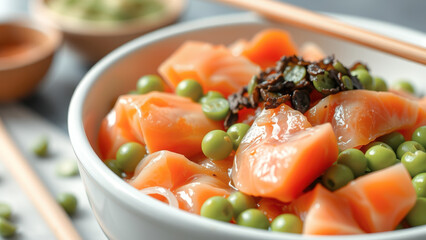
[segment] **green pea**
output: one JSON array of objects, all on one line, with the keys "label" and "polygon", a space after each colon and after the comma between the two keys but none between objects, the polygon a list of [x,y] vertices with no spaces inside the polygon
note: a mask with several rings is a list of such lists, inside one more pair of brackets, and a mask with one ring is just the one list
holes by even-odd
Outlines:
[{"label": "green pea", "polygon": [[297,83],[301,81],[305,78],[306,74],[306,70],[304,66],[296,65],[294,66],[293,66],[289,72],[285,74],[284,79],[291,82]]},{"label": "green pea", "polygon": [[345,165],[339,164],[335,164],[333,165],[327,169],[322,177],[322,184],[328,189],[332,191],[334,191],[344,186],[354,179],[354,175],[350,168]]},{"label": "green pea", "polygon": [[366,150],[366,151],[371,148],[375,146],[379,146],[389,149],[393,151],[392,147],[390,146],[386,143],[378,141],[373,141],[375,142],[372,142],[364,146]]},{"label": "green pea", "polygon": [[418,128],[413,132],[412,137],[412,141],[415,141],[419,143],[426,149],[426,126],[423,126]]},{"label": "green pea", "polygon": [[203,97],[203,89],[199,82],[195,80],[191,79],[187,79],[182,81],[177,85],[176,90],[176,94],[180,96],[191,98],[194,102],[198,102],[201,97]]},{"label": "green pea", "polygon": [[393,165],[397,163],[396,155],[395,154],[393,150],[379,145],[375,145],[366,151],[365,155],[367,159],[367,164],[369,168],[373,171],[375,171],[383,169]]},{"label": "green pea", "polygon": [[302,233],[303,228],[303,224],[299,217],[293,214],[281,214],[274,219],[271,224],[271,230],[274,231],[278,232],[297,233]]},{"label": "green pea", "polygon": [[59,204],[65,211],[68,215],[72,215],[75,213],[77,206],[77,200],[75,196],[73,194],[69,193],[61,193],[57,195],[56,200]]},{"label": "green pea", "polygon": [[223,94],[217,91],[208,91],[206,95],[205,96],[209,98],[225,98]]},{"label": "green pea", "polygon": [[352,71],[351,70],[351,75],[356,76],[364,88],[365,89],[372,90],[373,82],[373,80],[371,76],[368,72],[367,70],[363,69],[356,69]]},{"label": "green pea", "polygon": [[421,151],[417,151],[413,153],[411,152],[406,152],[401,159],[402,164],[403,164],[410,174],[412,178],[413,177],[420,173],[426,172],[426,152]]},{"label": "green pea", "polygon": [[391,147],[394,151],[395,152],[397,152],[398,147],[404,142],[405,142],[405,138],[404,137],[401,133],[397,132],[393,132],[386,135],[379,137],[377,140],[386,144]]},{"label": "green pea", "polygon": [[143,76],[138,80],[137,85],[137,93],[141,94],[145,94],[150,92],[155,91],[163,92],[165,88],[163,82],[163,80],[157,75],[152,75],[147,75]]},{"label": "green pea", "polygon": [[205,201],[201,208],[200,213],[201,216],[213,219],[220,221],[228,222],[232,219],[233,213],[233,209],[231,204],[226,198],[219,196],[215,196],[210,198]]},{"label": "green pea", "polygon": [[417,174],[412,180],[413,185],[415,189],[418,198],[419,197],[426,197],[426,173],[419,173],[421,174]]},{"label": "green pea", "polygon": [[373,82],[372,89],[376,91],[386,91],[388,90],[387,85],[383,78],[378,77],[374,77],[373,80]]},{"label": "green pea", "polygon": [[257,85],[257,76],[253,76],[250,81],[247,88],[248,94],[250,95],[252,94],[254,90]]},{"label": "green pea", "polygon": [[377,141],[373,141],[375,142],[372,142],[362,147],[361,150],[365,152],[372,147],[375,146],[379,145],[380,146],[387,148],[391,150],[393,150],[392,147],[391,147],[387,144],[383,142]]},{"label": "green pea", "polygon": [[316,76],[312,76],[311,79],[316,90],[320,92],[323,92],[324,90],[328,90],[336,87],[336,84],[334,80],[329,77],[329,73],[327,72],[323,73],[325,74],[319,74]]},{"label": "green pea", "polygon": [[70,160],[64,160],[59,163],[56,167],[56,172],[58,176],[64,177],[68,177],[75,176],[79,174],[78,166],[76,160],[72,159],[68,159]]},{"label": "green pea", "polygon": [[357,65],[352,66],[352,69],[355,70],[361,69],[363,70],[367,70],[367,66],[366,65],[359,62],[357,63],[355,64]]},{"label": "green pea", "polygon": [[336,60],[334,64],[333,65],[334,69],[343,74],[348,74],[348,71],[347,70],[342,63],[337,60]]},{"label": "green pea", "polygon": [[227,132],[231,139],[233,144],[233,149],[236,150],[239,146],[243,138],[246,134],[250,127],[250,125],[243,123],[239,123],[232,125],[227,131]]},{"label": "green pea", "polygon": [[211,131],[205,135],[202,141],[202,150],[204,154],[204,155],[213,160],[221,160],[225,159],[229,156],[233,149],[233,146],[232,141],[229,135],[225,132],[221,130],[214,130],[212,131]]},{"label": "green pea", "polygon": [[414,227],[417,226],[426,225],[426,198],[425,198],[419,197],[421,198],[417,198],[415,205],[406,216],[406,219],[409,225]]},{"label": "green pea", "polygon": [[256,203],[253,197],[237,191],[237,192],[232,193],[228,198],[228,200],[231,204],[233,208],[234,217],[237,218],[240,213],[248,209],[256,207]]},{"label": "green pea", "polygon": [[353,88],[353,83],[349,76],[344,75],[343,77],[342,75],[342,79],[341,79],[345,88],[345,89],[350,90],[354,89]]},{"label": "green pea", "polygon": [[2,218],[0,216],[0,236],[5,237],[11,237],[15,234],[16,230],[16,226],[7,220],[8,219]]},{"label": "green pea", "polygon": [[407,141],[401,144],[400,145],[397,150],[397,155],[399,159],[402,159],[403,155],[407,152],[411,152],[413,153],[419,150],[425,152],[425,148],[419,143],[415,141]]},{"label": "green pea", "polygon": [[405,80],[400,80],[396,82],[390,87],[395,90],[407,92],[413,94],[415,93],[415,90],[413,86],[409,81]]},{"label": "green pea", "polygon": [[224,99],[224,97],[220,92],[214,91],[208,91],[205,96],[202,97],[199,102],[201,103],[199,104],[203,104],[205,103],[209,100],[211,99],[222,98]]},{"label": "green pea", "polygon": [[142,145],[136,142],[131,142],[123,144],[117,151],[116,156],[116,166],[121,170],[125,172],[133,172],[136,167],[140,161],[144,158],[147,153],[145,147]]},{"label": "green pea", "polygon": [[0,218],[9,219],[12,213],[11,207],[8,204],[4,203],[0,203]]},{"label": "green pea", "polygon": [[41,136],[35,143],[32,149],[34,154],[39,157],[46,157],[48,153],[48,138],[45,136]]},{"label": "green pea", "polygon": [[202,110],[205,115],[210,119],[218,121],[221,120],[225,119],[228,114],[230,110],[228,101],[226,99],[220,98],[214,98],[216,99],[211,99],[202,104]]},{"label": "green pea", "polygon": [[119,169],[117,165],[117,161],[113,159],[108,159],[110,160],[106,160],[105,163],[109,169],[113,172],[118,176],[121,177],[123,176],[123,172]]},{"label": "green pea", "polygon": [[338,158],[337,163],[345,165],[351,169],[355,177],[358,177],[364,174],[366,170],[367,166],[367,160],[363,152],[357,149],[347,149],[345,150],[339,154]]},{"label": "green pea", "polygon": [[270,224],[268,219],[260,210],[256,209],[248,209],[239,214],[236,221],[238,225],[255,228],[268,230],[267,229],[269,228]]}]

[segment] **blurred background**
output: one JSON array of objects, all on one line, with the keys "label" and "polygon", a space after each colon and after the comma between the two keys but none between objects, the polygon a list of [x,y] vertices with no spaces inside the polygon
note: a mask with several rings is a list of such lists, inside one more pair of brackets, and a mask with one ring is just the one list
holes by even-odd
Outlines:
[{"label": "blurred background", "polygon": [[[74,157],[68,138],[67,129],[67,120],[68,106],[73,93],[79,82],[96,61],[89,61],[77,52],[66,43],[58,49],[48,72],[41,83],[32,94],[25,98],[11,103],[0,103],[0,115],[18,146],[23,150],[27,149],[33,139],[42,133],[47,133],[54,141],[56,155],[52,156],[48,161],[41,161],[30,154],[23,152],[51,192],[55,192],[61,189],[72,189],[81,202],[80,211],[72,220],[85,239],[104,239],[102,232],[96,223],[92,214],[79,178],[77,177],[71,180],[62,180],[53,174],[55,167],[54,163],[60,161],[65,156]],[[328,13],[372,19],[409,28],[408,32],[422,36],[418,39],[425,39],[426,25],[426,0],[359,0],[355,1],[343,0],[279,0],[312,10]],[[89,20],[102,20],[106,25],[135,18],[140,14],[148,16],[157,9],[154,0],[45,0],[53,3],[49,7],[58,14]],[[13,239],[52,239],[53,235],[45,225],[27,198],[20,190],[0,163],[0,200],[10,203],[14,209],[18,209],[14,221],[21,229],[19,234]],[[210,0],[188,0],[181,13],[177,13],[176,17],[167,22],[172,24],[227,14],[240,13],[245,11]],[[0,0],[0,23],[9,19],[29,16],[34,13],[34,4],[41,0]],[[153,3],[146,12],[134,11],[134,6],[139,2],[149,2]],[[77,2],[83,8],[89,8],[88,4],[98,4],[96,8],[87,10],[83,13],[75,9],[72,5]],[[0,32],[0,51],[2,41],[7,37]],[[47,17],[46,12],[38,12],[39,16]],[[108,40],[99,38],[100,46]],[[169,4],[178,0],[161,0]],[[418,42],[419,45],[425,46],[426,42]],[[120,2],[127,3],[123,5],[113,5]],[[246,0],[262,2],[262,0]],[[109,8],[101,7],[108,4]],[[398,37],[404,40],[404,35]],[[137,33],[134,37],[142,35]],[[137,22],[133,27],[137,28]],[[0,84],[2,77],[0,72]],[[2,68],[0,60],[0,71]]]},{"label": "blurred background", "polygon": [[[83,62],[79,57],[65,46],[59,50],[49,74],[33,96],[21,101],[27,106],[34,110],[65,131],[66,127],[67,107],[74,89],[82,77],[87,72],[91,65]],[[426,1],[422,0],[409,0],[405,1],[395,0],[364,0],[350,1],[318,0],[314,1],[310,0],[279,0],[316,11],[344,14],[374,19],[407,27],[422,32],[426,32]],[[244,11],[223,4],[217,3],[213,0],[189,0],[187,6],[182,15],[177,22],[183,22],[218,15],[235,13]],[[28,0],[0,0],[0,20],[5,18],[28,14]]]}]

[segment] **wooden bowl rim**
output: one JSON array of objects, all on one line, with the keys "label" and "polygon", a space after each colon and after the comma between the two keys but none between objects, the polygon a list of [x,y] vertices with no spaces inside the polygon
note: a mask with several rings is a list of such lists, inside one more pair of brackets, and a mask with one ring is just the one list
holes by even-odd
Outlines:
[{"label": "wooden bowl rim", "polygon": [[54,54],[56,50],[60,47],[63,37],[61,32],[56,29],[41,22],[33,18],[21,17],[16,18],[12,18],[0,21],[0,25],[7,25],[13,27],[15,26],[21,28],[34,30],[42,34],[46,37],[47,41],[42,43],[39,48],[36,48],[34,52],[32,52],[24,58],[20,58],[19,61],[14,61],[10,64],[4,65],[5,66],[0,65],[0,72],[5,71],[16,70],[43,60]]}]

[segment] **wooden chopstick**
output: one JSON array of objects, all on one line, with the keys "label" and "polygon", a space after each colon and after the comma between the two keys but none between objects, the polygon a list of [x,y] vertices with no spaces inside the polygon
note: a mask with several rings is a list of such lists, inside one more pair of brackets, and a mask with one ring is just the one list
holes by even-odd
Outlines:
[{"label": "wooden chopstick", "polygon": [[5,127],[0,117],[0,144],[1,148],[0,153],[0,159],[9,170],[41,214],[42,216],[57,238],[61,240],[79,240],[81,238],[76,230],[73,226],[69,218],[63,209],[59,206],[55,200],[50,194],[39,178],[15,145],[13,141],[7,132]]},{"label": "wooden chopstick", "polygon": [[384,36],[344,23],[327,16],[323,15],[298,7],[286,3],[269,0],[215,0],[217,1],[233,5],[256,12],[269,19],[289,24],[342,39],[372,48],[410,60],[426,65],[426,48],[425,48]]}]

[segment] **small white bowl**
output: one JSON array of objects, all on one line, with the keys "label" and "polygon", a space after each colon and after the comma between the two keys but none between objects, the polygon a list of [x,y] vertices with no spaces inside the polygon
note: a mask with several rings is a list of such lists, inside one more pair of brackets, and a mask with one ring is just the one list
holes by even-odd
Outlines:
[{"label": "small white bowl", "polygon": [[[308,236],[277,233],[248,228],[203,218],[168,206],[152,198],[146,196],[119,178],[104,165],[97,155],[97,134],[102,119],[110,109],[111,103],[120,95],[134,88],[137,80],[141,75],[156,72],[157,66],[181,44],[187,40],[198,40],[216,43],[228,44],[240,38],[249,38],[262,29],[273,27],[283,28],[289,31],[298,45],[307,41],[317,42],[329,55],[333,53],[345,63],[352,63],[358,60],[368,63],[374,74],[378,74],[391,81],[401,77],[418,80],[414,83],[418,89],[426,90],[426,86],[422,82],[426,73],[424,66],[336,39],[284,25],[277,25],[264,21],[253,15],[237,14],[238,15],[223,16],[181,24],[162,29],[135,40],[114,51],[94,66],[83,79],[77,88],[72,99],[69,112],[69,132],[72,144],[79,161],[79,167],[93,211],[101,227],[109,239],[172,239],[177,240],[200,239],[206,240],[229,239],[256,240],[261,239],[312,239]],[[367,235],[325,237],[325,239],[387,239],[426,239],[426,226],[402,230]]]}]

